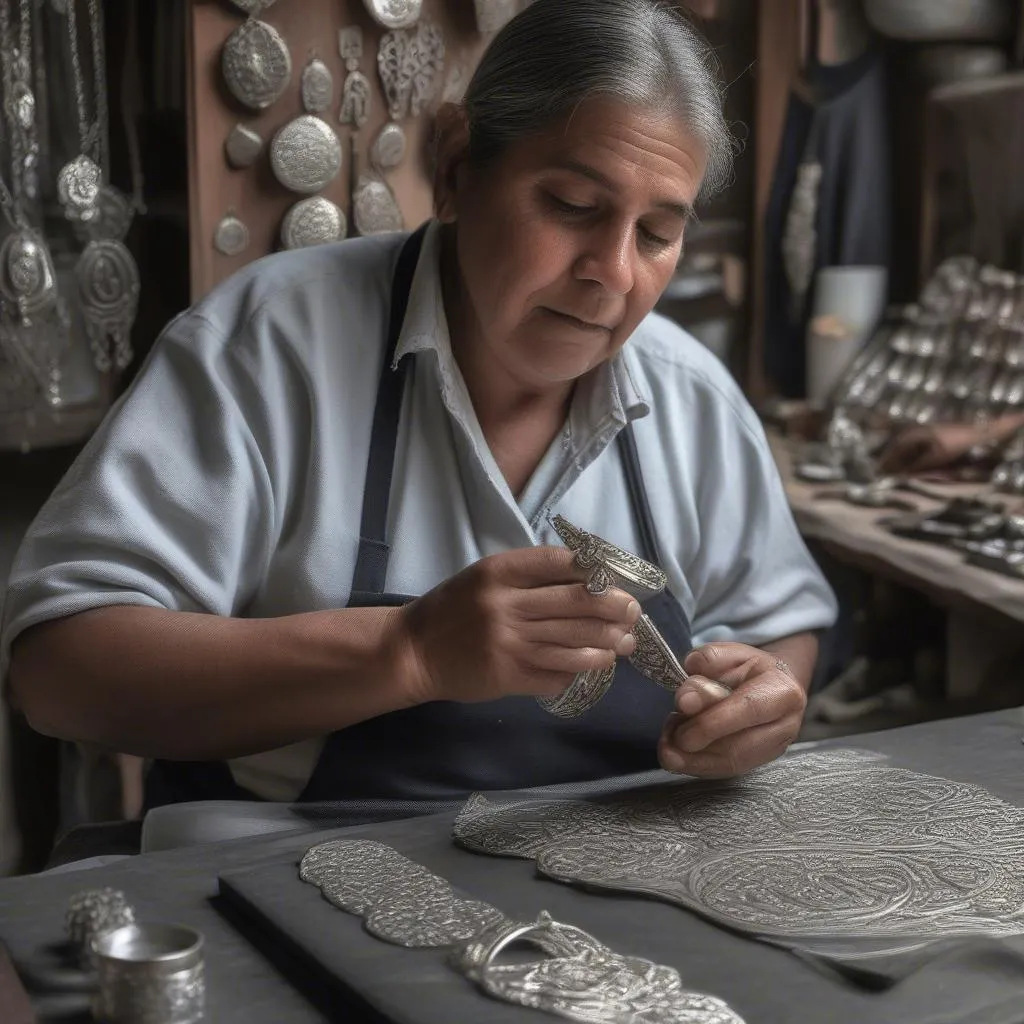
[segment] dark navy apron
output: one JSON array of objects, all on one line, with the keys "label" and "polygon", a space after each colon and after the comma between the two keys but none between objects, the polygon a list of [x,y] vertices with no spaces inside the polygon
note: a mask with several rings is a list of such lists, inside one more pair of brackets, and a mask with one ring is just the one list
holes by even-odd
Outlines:
[{"label": "dark navy apron", "polygon": [[[475,790],[517,789],[556,783],[570,783],[657,768],[656,745],[665,717],[673,710],[673,695],[639,674],[628,662],[620,658],[613,686],[599,703],[578,719],[564,719],[548,714],[530,697],[511,697],[479,704],[434,702],[382,715],[330,734],[300,801],[330,801],[382,807],[410,802],[434,803],[461,799]],[[403,246],[394,272],[388,338],[374,414],[363,503],[360,540],[348,607],[399,606],[415,598],[386,592],[385,588],[390,549],[385,535],[407,362],[391,369],[425,230],[419,229]],[[235,782],[226,762],[155,762],[147,775],[146,807],[188,800],[258,799]],[[632,431],[627,425],[617,438],[643,558],[660,564],[657,540]],[[666,590],[643,605],[675,652],[686,653],[692,645],[689,621],[677,600]]]}]

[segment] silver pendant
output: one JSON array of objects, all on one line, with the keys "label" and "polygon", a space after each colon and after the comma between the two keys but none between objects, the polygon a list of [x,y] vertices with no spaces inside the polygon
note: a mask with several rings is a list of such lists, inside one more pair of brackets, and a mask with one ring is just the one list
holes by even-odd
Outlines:
[{"label": "silver pendant", "polygon": [[304,109],[308,114],[317,114],[322,113],[330,107],[333,96],[334,85],[333,76],[327,65],[321,59],[313,58],[307,64],[303,72],[301,80],[301,96]]},{"label": "silver pendant", "polygon": [[111,185],[103,185],[99,192],[90,219],[83,221],[73,221],[76,237],[85,242],[102,239],[125,240],[131,227],[135,212],[128,198],[118,189]]},{"label": "silver pendant", "polygon": [[222,53],[222,68],[225,81],[230,92],[241,103],[254,110],[264,110],[279,99],[291,81],[292,63],[287,45],[278,31],[267,23],[251,18],[238,27],[225,42]]},{"label": "silver pendant", "polygon": [[490,34],[498,31],[519,12],[520,6],[519,0],[474,0],[477,29],[481,34]]},{"label": "silver pendant", "polygon": [[323,119],[310,115],[302,115],[287,124],[279,130],[272,141],[270,153],[271,166],[275,176],[286,189],[302,194],[313,194],[319,192],[338,176],[342,165],[342,148],[334,130]]},{"label": "silver pendant", "polygon": [[389,31],[382,36],[377,55],[378,71],[391,120],[396,122],[405,117],[408,112],[412,89],[416,52],[410,41],[411,37],[410,33],[403,31]]},{"label": "silver pendant", "polygon": [[256,161],[263,146],[263,140],[259,133],[252,129],[241,124],[237,124],[232,130],[225,143],[225,152],[228,163],[233,169],[245,169],[251,167]]},{"label": "silver pendant", "polygon": [[371,235],[401,231],[404,230],[404,221],[396,200],[388,185],[377,177],[366,174],[360,176],[352,199],[352,217],[359,235]]},{"label": "silver pendant", "polygon": [[363,52],[363,38],[362,29],[358,26],[351,26],[339,30],[339,53],[345,65],[347,73],[343,86],[343,95],[339,118],[342,123],[347,124],[357,131],[365,125],[369,117],[372,89],[369,79],[359,71],[359,67]]},{"label": "silver pendant", "polygon": [[272,6],[277,0],[228,0],[232,5],[250,17],[257,17]]},{"label": "silver pendant", "polygon": [[43,240],[31,229],[23,228],[14,231],[6,237],[0,249],[0,291],[6,301],[16,308],[24,325],[29,325],[33,317],[55,306],[57,301],[56,276],[51,256]]},{"label": "silver pendant", "polygon": [[132,358],[131,331],[137,313],[140,285],[138,268],[130,252],[123,243],[113,240],[92,241],[82,254],[76,267],[80,298],[97,368],[103,371],[110,369],[109,339],[114,343],[113,364],[120,370],[126,368]]},{"label": "silver pendant", "polygon": [[446,48],[443,34],[439,26],[431,22],[423,21],[418,24],[412,35],[411,41],[413,76],[410,109],[412,116],[418,117],[428,108],[435,98],[438,84],[443,70]]},{"label": "silver pendant", "polygon": [[320,196],[315,196],[300,201],[291,207],[284,219],[281,232],[282,245],[289,250],[325,244],[343,239],[347,231],[346,219],[342,210],[327,198]]},{"label": "silver pendant", "polygon": [[389,29],[400,29],[412,26],[420,16],[422,5],[422,0],[364,0],[366,8],[372,17],[381,25]]},{"label": "silver pendant", "polygon": [[371,164],[377,169],[381,171],[391,170],[399,166],[404,157],[406,149],[406,136],[401,127],[393,122],[389,122],[382,127],[371,146],[370,155]]},{"label": "silver pendant", "polygon": [[250,240],[250,234],[248,228],[242,221],[232,214],[227,214],[217,225],[214,235],[214,246],[218,252],[228,257],[234,257],[242,254],[248,247]]},{"label": "silver pendant", "polygon": [[88,220],[94,213],[101,186],[101,171],[97,164],[87,155],[79,155],[61,168],[58,177],[58,197],[68,220]]}]

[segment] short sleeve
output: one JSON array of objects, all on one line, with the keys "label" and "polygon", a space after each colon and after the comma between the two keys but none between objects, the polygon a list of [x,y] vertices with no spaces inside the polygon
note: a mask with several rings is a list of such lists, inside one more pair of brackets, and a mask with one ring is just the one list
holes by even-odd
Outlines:
[{"label": "short sleeve", "polygon": [[696,645],[716,640],[744,642],[756,646],[797,633],[828,628],[836,619],[835,597],[798,531],[771,451],[757,416],[739,396],[717,395],[709,403],[701,433],[704,443],[697,492],[700,544],[686,572],[696,602],[692,626]]},{"label": "short sleeve", "polygon": [[32,625],[97,607],[122,604],[231,615],[242,609],[259,585],[273,548],[276,527],[274,489],[267,463],[281,443],[242,342],[226,339],[214,325],[194,312],[182,315],[166,329],[135,381],[105,419],[31,525],[14,562],[7,591],[0,642],[0,678],[5,678],[13,639]]}]

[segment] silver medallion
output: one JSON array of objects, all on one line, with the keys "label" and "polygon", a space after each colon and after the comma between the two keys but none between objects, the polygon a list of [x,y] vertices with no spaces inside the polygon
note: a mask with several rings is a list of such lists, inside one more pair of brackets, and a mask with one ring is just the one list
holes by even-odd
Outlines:
[{"label": "silver medallion", "polygon": [[333,96],[334,85],[333,76],[327,65],[321,59],[313,58],[307,63],[301,78],[301,98],[305,111],[310,114],[317,114],[322,113],[330,107]]},{"label": "silver medallion", "polygon": [[392,122],[388,122],[383,126],[373,142],[370,152],[370,159],[373,166],[381,171],[393,169],[400,165],[404,157],[406,149],[406,136],[400,126]]},{"label": "silver medallion", "polygon": [[386,183],[378,178],[367,174],[360,176],[352,199],[352,215],[355,226],[360,235],[370,235],[401,231],[404,230],[404,220],[393,193]]},{"label": "silver medallion", "polygon": [[321,195],[298,201],[286,214],[282,225],[281,240],[286,249],[295,249],[319,245],[340,240],[345,237],[347,230],[346,218],[342,210],[334,203]]},{"label": "silver medallion", "polygon": [[217,225],[214,235],[214,247],[222,254],[229,257],[234,257],[243,253],[248,247],[250,240],[250,233],[245,223],[232,214],[227,214]]},{"label": "silver medallion", "polygon": [[222,55],[222,68],[225,81],[230,92],[241,103],[254,110],[263,110],[277,101],[290,83],[292,72],[292,62],[286,42],[277,30],[267,23],[254,19],[249,19],[236,29],[224,44]]},{"label": "silver medallion", "polygon": [[73,221],[76,236],[81,240],[87,242],[92,240],[109,239],[124,241],[127,236],[134,218],[135,212],[128,197],[114,186],[107,184],[100,189],[93,210],[92,216],[86,221]]},{"label": "silver medallion", "polygon": [[51,256],[43,240],[31,229],[23,228],[14,231],[6,237],[0,249],[0,291],[5,299],[16,307],[23,322],[54,306],[57,301],[56,276]]},{"label": "silver medallion", "polygon": [[339,30],[339,53],[345,65],[347,73],[343,86],[342,104],[339,114],[339,120],[357,130],[363,127],[369,118],[372,89],[369,79],[359,71],[359,67],[363,52],[363,38],[362,29],[358,26],[350,26]]},{"label": "silver medallion", "polygon": [[400,29],[412,26],[420,16],[422,5],[422,0],[364,0],[367,10],[378,23],[388,29]]},{"label": "silver medallion", "polygon": [[279,182],[289,190],[302,194],[316,194],[337,177],[342,167],[342,148],[334,130],[323,119],[310,115],[303,115],[291,121],[278,131],[272,142],[270,156],[272,169]]},{"label": "silver medallion", "polygon": [[245,169],[251,167],[256,161],[263,146],[263,140],[260,134],[254,130],[241,124],[237,124],[232,130],[225,143],[225,154],[229,165],[235,169]]},{"label": "silver medallion", "polygon": [[232,5],[250,17],[257,17],[272,6],[277,0],[228,0]]},{"label": "silver medallion", "polygon": [[410,111],[413,117],[418,117],[433,103],[444,66],[445,48],[444,36],[439,26],[431,22],[424,21],[419,23],[412,35],[410,46],[412,52],[410,59],[413,69],[412,89],[410,103]]},{"label": "silver medallion", "polygon": [[62,167],[57,178],[58,198],[69,220],[87,220],[93,215],[101,186],[101,172],[99,166],[87,155],[80,155]]},{"label": "silver medallion", "polygon": [[80,300],[97,367],[102,370],[110,369],[109,340],[114,342],[113,364],[120,370],[125,368],[132,359],[131,331],[137,313],[140,285],[138,266],[124,243],[114,240],[91,241],[80,257],[76,269]]}]

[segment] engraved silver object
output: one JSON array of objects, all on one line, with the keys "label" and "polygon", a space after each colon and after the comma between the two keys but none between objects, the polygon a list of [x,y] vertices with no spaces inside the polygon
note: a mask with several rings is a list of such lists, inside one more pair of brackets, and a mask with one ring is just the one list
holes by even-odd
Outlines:
[{"label": "engraved silver object", "polygon": [[404,230],[404,222],[395,197],[386,183],[375,176],[363,174],[359,178],[353,197],[352,206],[353,220],[360,235],[371,235]]},{"label": "engraved silver object", "polygon": [[225,154],[230,167],[237,169],[245,169],[251,167],[256,161],[263,146],[263,139],[260,134],[253,129],[238,123],[232,130],[225,143]]},{"label": "engraved silver object", "polygon": [[587,711],[603,698],[614,681],[615,666],[602,670],[594,670],[577,674],[570,686],[559,695],[552,697],[536,697],[537,703],[546,711],[559,717],[569,718],[578,717]]},{"label": "engraved silver object", "polygon": [[303,106],[306,112],[310,114],[321,114],[330,107],[333,98],[334,82],[332,73],[326,64],[318,58],[312,58],[307,64],[303,71],[300,90]]},{"label": "engraved silver object", "polygon": [[417,52],[411,41],[412,37],[411,33],[403,31],[390,31],[383,35],[379,45],[377,57],[378,71],[391,121],[398,122],[407,115],[412,94],[413,80],[417,65]]},{"label": "engraved silver object", "polygon": [[342,165],[342,148],[334,130],[323,119],[310,115],[303,115],[291,121],[279,130],[272,141],[270,153],[271,166],[275,176],[284,187],[301,194],[313,194],[319,192],[338,176]]},{"label": "engraved silver object", "polygon": [[389,29],[401,29],[410,27],[417,21],[420,15],[422,6],[422,0],[364,0],[366,8],[372,17],[381,25]]},{"label": "engraved silver object", "polygon": [[68,218],[72,220],[89,220],[93,215],[101,188],[102,178],[100,167],[88,156],[79,155],[63,167],[59,173],[57,183],[59,200]]},{"label": "engraved silver object", "polygon": [[9,233],[0,247],[0,294],[18,310],[18,315],[25,321],[54,306],[57,301],[55,271],[50,253],[39,235],[28,227]]},{"label": "engraved silver object", "polygon": [[418,24],[411,37],[409,58],[413,68],[412,90],[410,100],[410,112],[415,118],[425,112],[436,96],[437,87],[443,71],[446,48],[443,34],[439,26],[431,22],[423,21]]},{"label": "engraved silver object", "polygon": [[229,257],[235,257],[244,252],[250,243],[250,234],[246,225],[238,218],[232,214],[227,214],[217,225],[214,236],[214,247],[222,254]]},{"label": "engraved silver object", "polygon": [[134,923],[135,915],[123,892],[110,888],[80,891],[70,899],[65,917],[65,927],[71,942],[87,951],[93,939],[113,929]]},{"label": "engraved silver object", "polygon": [[[132,360],[131,331],[137,313],[140,288],[139,270],[132,255],[122,242],[109,239],[93,241],[87,246],[75,266],[79,295],[96,365],[102,371],[113,367],[123,370]],[[113,342],[113,357],[109,353],[109,344]]]},{"label": "engraved silver object", "polygon": [[396,124],[389,122],[383,126],[373,142],[370,153],[371,162],[374,167],[381,170],[389,170],[398,167],[405,155],[406,145],[406,137],[402,129]]},{"label": "engraved silver object", "polygon": [[226,85],[233,96],[244,105],[254,110],[264,110],[279,99],[291,81],[292,63],[286,42],[273,26],[251,17],[235,30],[224,44],[222,55],[222,69]]},{"label": "engraved silver object", "polygon": [[[310,848],[300,862],[299,877],[318,887],[329,902],[364,919],[364,930],[381,940],[408,948],[449,948],[449,965],[495,999],[545,1010],[575,1021],[614,1024],[628,1020],[653,1024],[743,1024],[722,1000],[685,990],[675,969],[617,954],[580,929],[554,921],[545,911],[531,924],[510,920],[492,905],[458,895],[446,880],[408,859],[389,846],[370,840],[333,840]],[[508,964],[496,962],[499,955],[513,943],[524,939],[543,953],[540,959]]]},{"label": "engraved silver object", "polygon": [[105,933],[92,941],[93,958],[96,968],[96,990],[93,1000],[93,1016],[110,1024],[198,1024],[204,1017],[206,996],[202,936],[192,929],[179,926],[146,923],[128,925]]},{"label": "engraved silver object", "polygon": [[317,196],[302,200],[291,207],[283,221],[281,235],[282,243],[286,249],[296,249],[333,242],[344,238],[346,234],[346,220],[343,211],[335,204],[324,197]]},{"label": "engraved silver object", "polygon": [[635,649],[628,659],[638,671],[662,687],[673,691],[689,678],[652,620],[644,613],[633,628]]},{"label": "engraved silver object", "polygon": [[364,126],[369,117],[372,89],[369,79],[358,69],[363,53],[363,38],[362,29],[358,26],[351,26],[339,30],[339,52],[345,65],[347,73],[343,87],[343,95],[339,118],[342,123],[347,124],[358,130]]},{"label": "engraved silver object", "polygon": [[699,912],[723,924],[770,938],[798,939],[811,950],[818,937],[892,939],[896,950],[944,937],[974,934],[1003,936],[1024,934],[1024,881],[1018,869],[1024,849],[1024,809],[1009,805],[977,786],[892,767],[879,755],[853,749],[788,756],[730,782],[674,782],[598,802],[554,801],[495,804],[476,794],[466,803],[452,831],[457,843],[482,853],[535,859],[542,875],[565,882],[659,898]]}]

